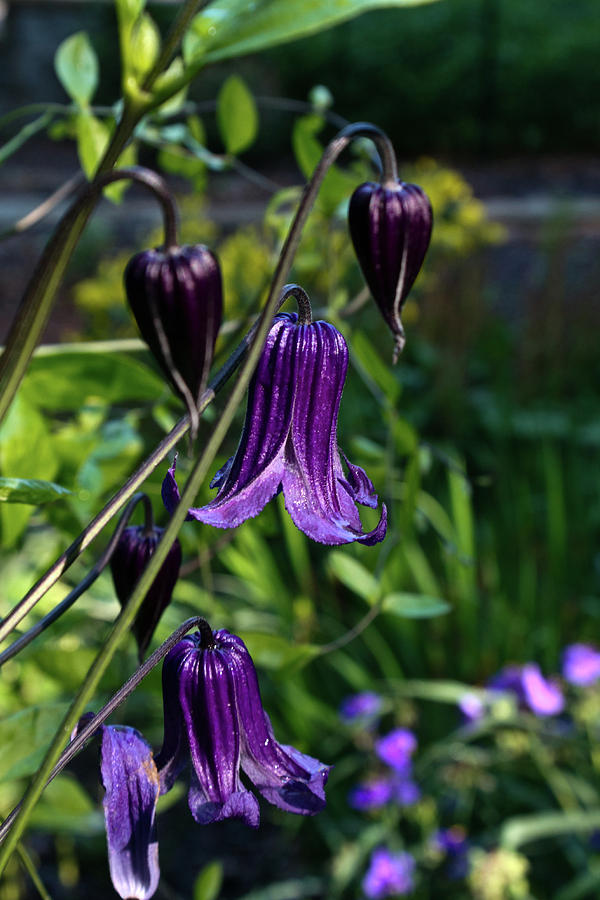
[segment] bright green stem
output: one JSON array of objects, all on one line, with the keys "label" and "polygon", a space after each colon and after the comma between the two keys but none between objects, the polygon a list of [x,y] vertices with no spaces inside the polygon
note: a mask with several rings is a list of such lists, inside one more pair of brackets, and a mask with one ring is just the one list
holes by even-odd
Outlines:
[{"label": "bright green stem", "polygon": [[[0,423],[6,414],[27,368],[31,356],[47,323],[56,292],[75,248],[98,198],[92,191],[87,199],[65,218],[47,245],[33,273],[6,341],[6,348],[0,360]],[[98,170],[98,175],[111,170],[130,137],[140,115],[139,111],[126,111],[114,134]]]}]

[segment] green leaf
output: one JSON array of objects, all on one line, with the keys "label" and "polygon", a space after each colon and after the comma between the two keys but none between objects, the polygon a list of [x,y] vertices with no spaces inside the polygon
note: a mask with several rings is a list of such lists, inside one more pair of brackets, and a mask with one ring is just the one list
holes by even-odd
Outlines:
[{"label": "green leaf", "polygon": [[[311,177],[322,156],[324,148],[316,136],[322,129],[324,125],[324,119],[319,114],[312,114],[300,118],[295,122],[292,134],[292,144],[297,163],[302,172],[307,179]],[[351,175],[334,165],[329,168],[319,192],[318,199],[320,205],[329,213],[333,213],[340,204],[346,201],[360,182],[356,175]]]},{"label": "green leaf", "polygon": [[208,864],[202,869],[195,882],[193,892],[193,900],[217,900],[220,893],[223,880],[223,867],[220,862],[215,861]]},{"label": "green leaf", "polygon": [[233,155],[237,154],[248,148],[255,140],[258,130],[258,112],[252,95],[243,80],[238,76],[232,75],[225,81],[218,95],[217,114],[217,121],[220,133],[227,152]]},{"label": "green leaf", "polygon": [[394,592],[383,597],[382,611],[405,618],[431,618],[448,613],[452,607],[444,600],[436,597],[412,593]]},{"label": "green leaf", "polygon": [[64,713],[68,707],[69,703],[55,703],[44,707],[32,707],[0,720],[0,782],[28,776],[36,771]]},{"label": "green leaf", "polygon": [[371,605],[377,601],[380,592],[380,588],[377,580],[359,561],[342,551],[331,551],[328,557],[328,568],[344,585],[367,601]]},{"label": "green leaf", "polygon": [[99,398],[106,404],[134,402],[152,403],[159,398],[164,389],[164,381],[153,370],[139,361],[117,353],[94,353],[92,344],[89,352],[81,351],[69,352],[67,348],[56,354],[33,357],[21,389],[23,397],[52,412],[79,410],[88,398],[94,397]]},{"label": "green leaf", "polygon": [[151,70],[159,55],[161,42],[160,32],[156,24],[147,13],[143,13],[135,23],[131,32],[130,45],[131,63],[132,71],[141,82],[145,75]]},{"label": "green leaf", "polygon": [[501,846],[514,850],[526,843],[536,840],[560,836],[591,832],[600,829],[600,808],[582,811],[548,812],[514,817],[505,822],[500,833],[500,842]]},{"label": "green leaf", "polygon": [[247,632],[244,636],[244,640],[255,663],[259,666],[274,670],[280,670],[295,671],[301,668],[318,655],[320,651],[319,647],[307,644],[296,645],[291,643],[285,638],[280,635]]},{"label": "green leaf", "polygon": [[212,62],[259,51],[271,46],[304,37],[352,18],[362,13],[379,8],[413,6],[424,0],[329,0],[325,3],[320,0],[243,0],[215,0],[195,18],[184,42],[184,56],[187,62]]},{"label": "green leaf", "polygon": [[52,482],[34,479],[0,477],[0,502],[21,503],[37,506],[57,499],[72,492]]},{"label": "green leaf", "polygon": [[56,74],[68,95],[80,106],[87,107],[95,92],[98,84],[98,62],[95,52],[85,31],[81,31],[64,40],[59,46],[56,52],[54,62]]},{"label": "green leaf", "polygon": [[55,832],[90,836],[104,831],[104,820],[102,814],[76,779],[70,775],[60,775],[47,787],[31,816],[31,824],[54,834]]},{"label": "green leaf", "polygon": [[77,116],[76,123],[77,149],[80,162],[85,175],[89,180],[93,176],[108,145],[110,137],[110,129],[108,125],[87,111],[83,111]]}]

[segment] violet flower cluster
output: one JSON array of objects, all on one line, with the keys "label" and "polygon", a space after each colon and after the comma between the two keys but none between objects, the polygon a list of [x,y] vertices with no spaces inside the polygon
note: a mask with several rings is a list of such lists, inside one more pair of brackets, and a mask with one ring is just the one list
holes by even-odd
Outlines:
[{"label": "violet flower cluster", "polygon": [[162,747],[155,757],[145,739],[131,727],[102,726],[101,773],[105,789],[104,808],[111,879],[119,897],[147,900],[154,894],[160,878],[155,820],[157,798],[171,789],[180,771],[190,769],[189,805],[193,818],[201,825],[236,817],[255,829],[260,822],[258,798],[242,783],[241,771],[268,802],[287,812],[312,816],[325,807],[325,789],[330,767],[290,746],[281,744],[275,738],[269,718],[263,708],[254,664],[242,640],[225,629],[213,632],[207,627],[186,637],[173,647],[163,663],[164,738]]}]

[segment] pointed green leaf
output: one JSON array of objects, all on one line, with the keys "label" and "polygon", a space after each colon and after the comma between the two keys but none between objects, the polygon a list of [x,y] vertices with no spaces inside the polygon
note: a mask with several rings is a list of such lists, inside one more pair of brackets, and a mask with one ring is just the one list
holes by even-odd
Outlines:
[{"label": "pointed green leaf", "polygon": [[377,580],[358,560],[341,551],[332,551],[328,557],[328,568],[344,585],[367,601],[370,605],[378,600],[380,589]]},{"label": "pointed green leaf", "polygon": [[215,0],[195,18],[184,42],[184,56],[187,62],[212,62],[258,51],[274,45],[297,39],[333,26],[358,15],[378,8],[407,7],[431,0],[329,0],[325,3],[320,0]]},{"label": "pointed green leaf", "polygon": [[451,607],[445,600],[430,596],[411,593],[393,592],[385,596],[382,605],[382,611],[406,618],[431,618],[448,613]]},{"label": "pointed green leaf", "polygon": [[68,95],[80,106],[84,107],[88,106],[96,90],[98,83],[98,62],[95,52],[85,31],[81,31],[64,40],[57,49],[54,62],[56,74]]},{"label": "pointed green leaf", "polygon": [[225,81],[218,95],[217,116],[218,127],[227,153],[234,155],[239,153],[248,148],[256,138],[258,128],[258,115],[255,102],[251,93],[242,79],[238,76],[232,75]]},{"label": "pointed green leaf", "polygon": [[148,14],[143,13],[133,27],[130,42],[132,69],[138,80],[142,81],[144,77],[152,68],[158,57],[160,51],[161,39],[160,32],[156,24]]},{"label": "pointed green leaf", "polygon": [[220,893],[223,880],[223,867],[220,862],[214,861],[205,866],[200,873],[195,881],[193,893],[193,900],[217,900]]},{"label": "pointed green leaf", "polygon": [[42,707],[32,707],[0,720],[0,782],[28,776],[36,770],[56,730],[58,724],[69,704],[65,703],[57,703]]},{"label": "pointed green leaf", "polygon": [[92,178],[107,147],[110,137],[110,129],[106,123],[98,119],[90,113],[83,111],[77,116],[76,123],[77,146],[79,159],[83,170],[88,179]]},{"label": "pointed green leaf", "polygon": [[37,506],[57,499],[72,492],[52,482],[34,479],[0,477],[0,502],[21,503]]}]

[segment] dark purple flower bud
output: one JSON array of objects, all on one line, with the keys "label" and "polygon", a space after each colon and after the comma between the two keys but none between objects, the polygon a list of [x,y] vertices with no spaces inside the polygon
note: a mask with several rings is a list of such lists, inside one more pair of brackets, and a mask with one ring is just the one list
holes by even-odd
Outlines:
[{"label": "dark purple flower bud", "polygon": [[190,399],[196,407],[207,381],[222,316],[222,285],[219,264],[212,252],[202,244],[192,246],[172,247],[165,251],[155,249],[141,252],[131,259],[125,271],[125,287],[129,303],[143,337],[175,390],[189,404]]},{"label": "dark purple flower bud", "polygon": [[[297,527],[314,540],[326,544],[342,544],[354,541],[371,545],[384,539],[387,525],[386,509],[383,504],[380,522],[371,532],[363,531],[356,503],[376,508],[377,500],[373,485],[362,468],[347,463],[348,474],[344,475],[337,439],[337,419],[348,363],[348,349],[343,337],[331,324],[321,321],[299,326],[297,314],[280,314],[275,318],[250,386],[244,427],[236,454],[216,474],[210,486],[219,488],[216,496],[206,507],[189,509],[188,517],[221,528],[236,527],[248,518],[256,516],[279,491],[283,491],[286,507]],[[163,483],[162,496],[167,510],[171,512],[180,500],[172,464]]]},{"label": "dark purple flower bud", "polygon": [[240,768],[269,802],[284,810],[305,815],[315,814],[325,806],[324,786],[331,768],[289,746],[279,744],[274,736],[269,719],[262,706],[256,673],[251,657],[241,639],[225,630],[212,632],[207,628],[205,632],[188,635],[171,650],[163,665],[164,739],[162,748],[156,759],[163,793],[169,790],[178,774],[191,756],[192,777],[188,800],[194,818],[202,824],[238,817],[254,828],[259,825],[259,809],[256,797],[241,784]]},{"label": "dark purple flower bud", "polygon": [[402,306],[421,268],[431,237],[433,215],[429,199],[419,186],[398,181],[381,184],[369,182],[361,185],[356,189],[350,201],[348,217],[350,233],[359,262],[370,290],[396,340],[395,359],[405,343],[400,315]]},{"label": "dark purple flower bud", "polygon": [[103,802],[107,839],[110,872],[113,886],[122,899],[148,900],[155,892],[160,878],[155,820],[156,806],[159,794],[159,779],[151,748],[135,729],[122,726],[102,726],[101,767],[102,781],[106,792]]},{"label": "dark purple flower bud", "polygon": [[[144,526],[130,526],[125,528],[118,542],[110,562],[115,591],[121,605],[125,605],[162,536],[164,529],[154,526],[148,529]],[[180,542],[176,540],[172,546],[152,585],[145,596],[132,627],[138,646],[140,659],[142,659],[162,614],[170,602],[179,573],[182,556]]]}]

